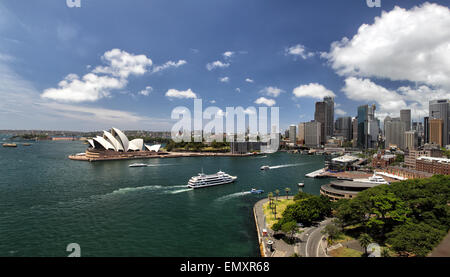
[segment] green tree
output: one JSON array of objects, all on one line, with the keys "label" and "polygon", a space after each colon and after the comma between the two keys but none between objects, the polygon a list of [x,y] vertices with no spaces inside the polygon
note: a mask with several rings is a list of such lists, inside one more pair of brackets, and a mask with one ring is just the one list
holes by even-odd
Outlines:
[{"label": "green tree", "polygon": [[336,224],[332,223],[327,225],[326,225],[324,229],[322,230],[322,234],[327,235],[331,241],[335,240],[336,239],[342,235],[342,230]]},{"label": "green tree", "polygon": [[364,233],[360,235],[358,239],[360,243],[360,244],[364,249],[366,257],[367,255],[367,247],[368,247],[371,242],[372,244],[372,239],[368,234]]},{"label": "green tree", "polygon": [[294,221],[291,221],[284,223],[281,227],[282,232],[286,234],[288,238],[289,241],[292,242],[294,238],[294,234],[298,231],[298,227],[296,222]]},{"label": "green tree", "polygon": [[276,201],[278,201],[278,199],[280,192],[277,188],[275,191],[276,197]]},{"label": "green tree", "polygon": [[291,189],[289,188],[285,188],[286,195],[286,199],[288,199],[288,196]]},{"label": "green tree", "polygon": [[393,249],[401,255],[404,256],[414,255],[422,257],[426,256],[440,241],[443,236],[447,233],[445,231],[434,228],[431,226],[424,223],[415,224],[411,223],[408,223],[404,225],[398,226],[391,232],[387,235],[388,237],[387,242],[391,245]]}]

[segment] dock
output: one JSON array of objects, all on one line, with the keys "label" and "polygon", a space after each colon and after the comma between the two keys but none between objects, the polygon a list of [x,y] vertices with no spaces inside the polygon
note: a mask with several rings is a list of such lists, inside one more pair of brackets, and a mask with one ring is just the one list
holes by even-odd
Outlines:
[{"label": "dock", "polygon": [[305,174],[306,177],[313,178],[317,178],[323,176],[321,175],[325,173],[325,168],[324,168],[317,170],[307,174]]}]

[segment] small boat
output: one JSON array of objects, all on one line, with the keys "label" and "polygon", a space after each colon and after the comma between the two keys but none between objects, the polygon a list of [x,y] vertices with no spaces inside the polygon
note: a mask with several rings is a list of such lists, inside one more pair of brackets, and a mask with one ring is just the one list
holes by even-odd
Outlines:
[{"label": "small boat", "polygon": [[298,187],[304,187],[304,183],[298,183]]},{"label": "small boat", "polygon": [[260,190],[256,189],[252,188],[254,189],[251,189],[250,193],[253,194],[261,194],[265,191],[264,190]]},{"label": "small boat", "polygon": [[4,147],[17,147],[17,144],[13,143],[5,143],[1,145]]},{"label": "small boat", "polygon": [[268,170],[271,168],[267,165],[262,166],[260,169],[263,170]]},{"label": "small boat", "polygon": [[147,164],[139,163],[135,163],[128,166],[131,167],[147,167],[148,165]]},{"label": "small boat", "polygon": [[29,143],[23,143],[23,146],[31,146],[31,144]]}]

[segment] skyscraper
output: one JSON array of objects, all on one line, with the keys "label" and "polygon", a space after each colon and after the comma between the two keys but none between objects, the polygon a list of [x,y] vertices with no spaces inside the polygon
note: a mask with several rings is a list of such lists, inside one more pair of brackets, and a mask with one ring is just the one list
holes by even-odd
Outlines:
[{"label": "skyscraper", "polygon": [[305,145],[311,147],[316,147],[320,145],[322,140],[321,137],[321,130],[322,130],[320,122],[312,121],[310,122],[305,123]]},{"label": "skyscraper", "polygon": [[358,107],[358,130],[357,147],[364,149],[372,148],[376,147],[376,145],[378,138],[379,128],[379,124],[378,120],[374,116],[376,108],[376,105],[363,105]]},{"label": "skyscraper", "polygon": [[315,111],[314,121],[321,123],[321,144],[325,144],[327,138],[333,136],[334,130],[334,97],[324,97],[324,100],[320,102],[316,102]]},{"label": "skyscraper", "polygon": [[417,148],[418,144],[418,136],[416,131],[407,131],[404,133],[405,143],[405,149],[411,150],[415,150]]},{"label": "skyscraper", "polygon": [[411,129],[411,110],[409,109],[403,109],[405,110],[400,110],[400,120],[405,123],[405,129],[406,131],[410,131]]},{"label": "skyscraper", "polygon": [[[450,128],[449,130],[450,124],[450,100],[448,99],[444,99],[440,100],[434,100],[429,102],[429,115],[430,119],[441,119],[443,124],[442,128],[442,145],[444,146],[450,144]],[[431,135],[430,133],[430,137],[431,139]]]},{"label": "skyscraper", "polygon": [[299,144],[305,144],[305,123],[303,122],[304,123],[299,123],[298,128],[298,136],[297,140],[301,143]]},{"label": "skyscraper", "polygon": [[289,130],[289,142],[292,143],[296,144],[296,125],[290,125]]},{"label": "skyscraper", "polygon": [[396,146],[401,149],[405,149],[405,122],[400,120],[400,118],[393,118],[387,117],[384,122],[385,126],[384,125],[385,131],[385,148],[389,148],[392,146]]},{"label": "skyscraper", "polygon": [[341,136],[345,138],[347,141],[351,140],[352,136],[352,121],[351,117],[339,117],[336,121],[335,126],[335,130],[334,134],[337,136]]},{"label": "skyscraper", "polygon": [[442,119],[431,119],[429,122],[430,130],[430,134],[429,143],[432,143],[438,145],[442,147],[444,145],[443,142],[443,136],[444,124]]},{"label": "skyscraper", "polygon": [[430,132],[429,125],[429,117],[424,117],[424,144],[429,143],[429,130]]}]

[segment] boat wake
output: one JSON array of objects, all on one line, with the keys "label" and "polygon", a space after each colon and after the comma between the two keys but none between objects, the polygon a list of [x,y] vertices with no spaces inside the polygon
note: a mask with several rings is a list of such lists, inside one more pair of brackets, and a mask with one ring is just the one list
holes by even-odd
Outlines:
[{"label": "boat wake", "polygon": [[277,169],[281,168],[292,167],[296,166],[305,165],[305,163],[299,163],[295,164],[289,164],[281,165],[273,166],[269,166],[269,169]]},{"label": "boat wake", "polygon": [[216,201],[221,202],[235,198],[241,197],[245,195],[249,195],[251,193],[248,191],[246,192],[239,192],[227,195],[221,197],[216,199]]},{"label": "boat wake", "polygon": [[186,186],[182,186],[186,189],[182,189],[171,191],[167,191],[168,193],[173,194],[183,193],[184,192],[191,191],[194,189],[190,188],[186,188]]},{"label": "boat wake", "polygon": [[165,187],[157,185],[153,185],[151,186],[133,187],[131,187],[121,188],[110,193],[108,194],[124,194],[124,193],[140,191],[145,190],[155,190],[160,189]]}]

